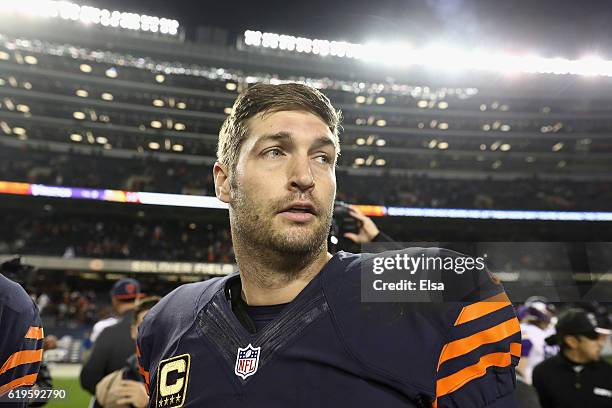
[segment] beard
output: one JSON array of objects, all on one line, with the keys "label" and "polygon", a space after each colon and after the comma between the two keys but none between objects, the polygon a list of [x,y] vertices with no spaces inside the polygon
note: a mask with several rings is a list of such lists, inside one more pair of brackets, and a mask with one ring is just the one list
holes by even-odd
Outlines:
[{"label": "beard", "polygon": [[[242,242],[251,250],[261,251],[263,257],[271,252],[290,257],[307,258],[311,255],[318,253],[326,243],[332,221],[333,207],[333,199],[326,209],[310,195],[300,194],[283,199],[273,203],[256,201],[245,192],[238,183],[229,183],[233,186],[230,201],[230,217],[233,239]],[[297,199],[308,200],[314,205],[317,213],[314,220],[307,224],[292,224],[277,220],[278,212]],[[278,227],[285,223],[283,228]]]}]

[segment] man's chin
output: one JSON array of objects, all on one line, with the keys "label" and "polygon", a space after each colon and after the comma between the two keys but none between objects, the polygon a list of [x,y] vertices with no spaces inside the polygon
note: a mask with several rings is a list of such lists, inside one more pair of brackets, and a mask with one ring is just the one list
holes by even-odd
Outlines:
[{"label": "man's chin", "polygon": [[307,231],[303,226],[300,228],[291,228],[285,229],[281,232],[274,233],[274,247],[280,252],[299,254],[307,254],[315,251],[320,248],[321,244],[325,242],[325,238],[317,237],[317,232],[313,230]]}]

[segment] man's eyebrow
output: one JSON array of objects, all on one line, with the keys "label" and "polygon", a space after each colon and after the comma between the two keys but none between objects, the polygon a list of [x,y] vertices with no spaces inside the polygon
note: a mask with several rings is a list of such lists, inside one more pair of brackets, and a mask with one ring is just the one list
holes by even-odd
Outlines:
[{"label": "man's eyebrow", "polygon": [[[260,137],[256,142],[256,146],[261,144],[267,141],[288,142],[293,142],[293,135],[289,132],[281,131],[276,133],[270,134],[265,134]],[[325,146],[330,145],[335,148],[335,143],[328,137],[324,136],[320,136],[312,143],[311,149],[313,149]]]},{"label": "man's eyebrow", "polygon": [[258,145],[264,142],[269,141],[290,141],[293,135],[289,132],[283,131],[281,131],[276,133],[270,134],[265,134],[263,135],[257,140],[256,145]]},{"label": "man's eyebrow", "polygon": [[328,137],[322,136],[316,139],[311,147],[311,149],[327,146],[332,146],[335,150],[335,143]]}]

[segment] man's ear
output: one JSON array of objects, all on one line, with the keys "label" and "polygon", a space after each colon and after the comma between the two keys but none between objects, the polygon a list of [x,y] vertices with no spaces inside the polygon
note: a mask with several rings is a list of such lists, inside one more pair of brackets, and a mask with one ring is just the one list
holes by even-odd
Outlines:
[{"label": "man's ear", "polygon": [[573,349],[577,348],[579,344],[579,341],[577,337],[572,335],[565,335],[564,337],[563,335],[563,340],[566,344],[569,347]]},{"label": "man's ear", "polygon": [[230,187],[229,174],[227,168],[219,162],[215,162],[213,169],[213,176],[215,185],[215,189],[216,197],[223,202],[229,203],[230,197]]}]

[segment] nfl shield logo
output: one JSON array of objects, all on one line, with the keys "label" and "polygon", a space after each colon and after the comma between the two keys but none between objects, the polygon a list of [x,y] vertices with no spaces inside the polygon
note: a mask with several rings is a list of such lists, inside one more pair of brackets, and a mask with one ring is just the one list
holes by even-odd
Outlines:
[{"label": "nfl shield logo", "polygon": [[254,348],[250,343],[247,347],[243,348],[238,347],[238,350],[235,368],[235,374],[243,379],[245,379],[253,374],[257,371],[261,347]]}]

